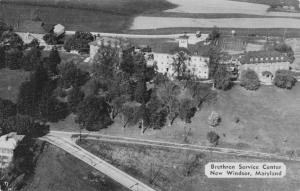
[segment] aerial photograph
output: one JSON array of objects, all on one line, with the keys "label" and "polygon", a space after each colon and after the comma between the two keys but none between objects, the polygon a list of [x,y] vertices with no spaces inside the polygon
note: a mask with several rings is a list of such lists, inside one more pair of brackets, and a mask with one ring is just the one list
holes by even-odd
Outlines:
[{"label": "aerial photograph", "polygon": [[0,0],[0,191],[300,191],[300,0]]}]

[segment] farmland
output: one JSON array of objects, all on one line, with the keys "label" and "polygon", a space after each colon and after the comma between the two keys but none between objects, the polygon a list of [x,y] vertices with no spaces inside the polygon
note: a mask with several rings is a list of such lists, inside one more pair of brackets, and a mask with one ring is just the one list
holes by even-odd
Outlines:
[{"label": "farmland", "polygon": [[119,32],[130,27],[133,18],[137,15],[146,12],[161,11],[175,6],[163,0],[158,0],[152,1],[148,0],[134,1],[130,0],[123,1],[117,0],[111,1],[107,0],[97,1],[92,0],[86,1],[39,1],[37,4],[36,1],[21,1],[15,0],[8,3],[2,1],[0,5],[0,16],[5,22],[15,26],[24,21],[32,19],[33,13],[38,13],[38,16],[43,22],[53,24],[60,23],[67,27],[68,30],[94,31],[111,32]]}]

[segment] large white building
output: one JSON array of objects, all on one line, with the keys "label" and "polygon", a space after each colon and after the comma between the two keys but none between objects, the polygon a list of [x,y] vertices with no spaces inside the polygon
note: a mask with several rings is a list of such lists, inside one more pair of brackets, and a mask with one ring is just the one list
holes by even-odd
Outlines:
[{"label": "large white building", "polygon": [[24,136],[20,135],[18,135],[15,133],[9,133],[11,134],[7,134],[0,137],[0,168],[7,168],[12,160],[13,159],[14,151],[17,146],[18,142],[22,140]]},{"label": "large white building", "polygon": [[146,57],[149,65],[151,65],[155,64],[157,68],[157,71],[161,73],[167,74],[168,77],[172,78],[176,75],[174,71],[173,64],[178,55],[178,51],[182,51],[187,52],[187,58],[185,62],[187,72],[200,79],[208,79],[209,77],[209,68],[208,66],[209,62],[209,58],[204,56],[201,56],[198,52],[197,48],[195,48],[194,44],[190,44],[189,41],[191,37],[190,37],[186,35],[182,35],[184,36],[180,36],[177,40],[178,44],[178,50],[174,52],[170,50],[164,51],[155,50],[147,55]]},{"label": "large white building", "polygon": [[[154,63],[157,67],[157,71],[161,73],[166,73],[171,79],[175,75],[173,70],[172,64],[177,55],[176,53],[171,53],[171,50],[163,51],[158,50],[154,50],[151,52],[146,52],[145,57],[147,61],[149,66],[152,66]],[[188,70],[192,74],[200,79],[209,79],[209,66],[208,68],[209,61],[209,57],[200,56],[197,50],[192,50],[193,54],[189,55],[186,61],[187,72]],[[89,62],[92,63],[99,49],[103,46],[111,46],[120,49],[120,57],[125,50],[131,50],[132,46],[127,42],[121,41],[121,39],[106,37],[98,37],[96,40],[90,43],[90,53]],[[178,37],[177,41],[178,43],[177,48],[187,50],[188,53],[190,48],[193,44],[189,44],[190,37],[185,35]],[[205,35],[202,36],[196,39],[203,41]]]},{"label": "large white building", "polygon": [[291,63],[287,55],[276,51],[254,51],[252,52],[248,52],[241,60],[241,64],[239,67],[239,72],[241,75],[241,72],[245,70],[250,69],[256,72],[261,82],[268,85],[272,84],[274,78],[277,70],[290,70],[291,66]]},{"label": "large white building", "polygon": [[[176,59],[177,54],[161,53],[152,52],[147,56],[151,58],[149,59],[148,60],[148,64],[151,65],[155,64],[157,68],[157,71],[161,73],[167,74],[167,76],[171,78],[175,76],[176,75],[174,71],[173,65],[174,59]],[[193,56],[188,56],[188,58],[185,63],[188,71],[193,75],[199,78],[200,79],[208,79],[209,77],[209,66],[208,68],[209,59],[208,57],[204,57],[196,55],[191,55]]]}]

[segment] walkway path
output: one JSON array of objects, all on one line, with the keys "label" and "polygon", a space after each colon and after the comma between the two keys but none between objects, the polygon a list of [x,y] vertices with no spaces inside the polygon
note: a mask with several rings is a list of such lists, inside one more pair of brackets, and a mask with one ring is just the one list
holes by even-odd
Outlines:
[{"label": "walkway path", "polygon": [[[100,134],[96,132],[89,133],[82,133],[83,138],[92,140],[96,140],[108,142],[121,143],[129,144],[144,145],[155,147],[187,150],[199,152],[210,152],[238,156],[243,156],[261,158],[281,160],[295,161],[300,162],[300,158],[292,156],[285,156],[271,153],[267,153],[255,151],[245,150],[234,149],[230,148],[212,147],[198,145],[186,144],[181,144],[172,142],[160,141],[141,139],[126,137],[113,136]],[[79,138],[78,132],[69,132],[55,131],[51,131],[50,134],[54,136],[59,137],[70,139],[71,137],[75,137]]]}]

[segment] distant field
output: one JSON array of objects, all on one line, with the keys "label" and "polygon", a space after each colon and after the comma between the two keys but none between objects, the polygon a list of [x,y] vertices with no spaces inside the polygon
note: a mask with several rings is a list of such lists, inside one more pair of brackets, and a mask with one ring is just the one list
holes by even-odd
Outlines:
[{"label": "distant field", "polygon": [[243,2],[254,3],[260,4],[273,5],[277,5],[281,4],[288,5],[294,5],[298,3],[298,0],[230,0],[233,1]]},{"label": "distant field", "polygon": [[29,77],[29,72],[21,71],[22,70],[17,70],[1,69],[0,72],[0,97],[4,99],[8,99],[14,102],[16,102],[19,91],[19,88],[24,81]]},{"label": "distant field", "polygon": [[[264,29],[255,28],[257,29],[241,28],[224,28],[220,29],[222,35],[228,36],[231,35],[232,30],[235,30],[238,36],[248,36],[249,34],[253,34],[261,36],[267,36],[265,35],[274,36],[282,36],[285,34],[286,39],[287,38],[296,37],[300,37],[300,30],[298,29],[280,29],[276,28]],[[207,33],[211,32],[213,28],[192,27],[186,28],[182,27],[178,27],[176,28],[170,28],[150,29],[130,30],[125,31],[128,33],[135,34],[158,34],[156,35],[163,34],[182,33],[186,32],[190,33],[194,33],[199,30],[203,32],[203,33]]]},{"label": "distant field", "polygon": [[[154,147],[150,147],[137,145],[118,143],[107,143],[99,141],[89,141],[83,141],[79,144],[89,151],[121,169],[133,176],[150,185],[156,190],[169,191],[217,191],[263,191],[280,191],[284,190],[289,191],[296,191],[300,184],[299,180],[300,174],[299,163],[283,161],[287,167],[287,174],[284,178],[274,179],[208,179],[204,173],[204,166],[209,162],[268,162],[271,160],[265,159],[261,159],[239,156],[239,157],[223,154],[219,154],[203,152],[194,152],[181,150],[161,149]],[[280,161],[271,161],[275,163]]]},{"label": "distant field", "polygon": [[140,14],[145,12],[150,11],[164,10],[170,8],[175,7],[175,5],[170,3],[166,0],[83,0],[85,1],[79,0],[71,0],[73,1],[65,0],[2,0],[2,3],[17,4],[25,5],[42,6],[48,6],[66,8],[74,8],[81,9],[96,10],[108,13],[112,13],[120,15],[131,15]]},{"label": "distant field", "polygon": [[[93,31],[110,32],[120,32],[130,27],[132,21],[135,16],[142,13],[160,11],[174,7],[174,5],[164,0],[84,0],[86,1],[74,0],[70,1],[62,0],[57,1],[51,0],[42,1],[30,0],[5,0],[0,3],[0,19],[2,18],[6,22],[15,26],[19,23],[21,23],[26,20],[30,20],[34,12],[36,12],[43,22],[53,24],[61,23],[69,30],[77,30],[93,32]],[[31,31],[23,31],[27,33]]]}]

